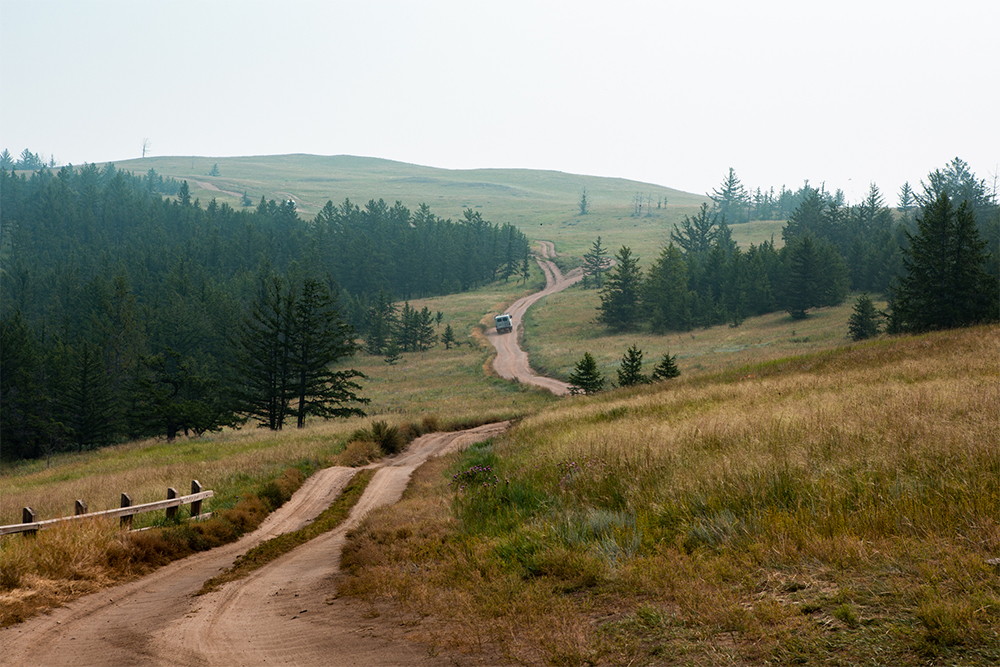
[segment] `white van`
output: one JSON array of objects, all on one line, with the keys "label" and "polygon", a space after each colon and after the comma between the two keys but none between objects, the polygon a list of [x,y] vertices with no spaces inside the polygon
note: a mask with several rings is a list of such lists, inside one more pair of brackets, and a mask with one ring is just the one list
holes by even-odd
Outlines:
[{"label": "white van", "polygon": [[496,329],[499,334],[509,333],[513,330],[512,319],[511,315],[507,314],[495,315],[495,321]]}]

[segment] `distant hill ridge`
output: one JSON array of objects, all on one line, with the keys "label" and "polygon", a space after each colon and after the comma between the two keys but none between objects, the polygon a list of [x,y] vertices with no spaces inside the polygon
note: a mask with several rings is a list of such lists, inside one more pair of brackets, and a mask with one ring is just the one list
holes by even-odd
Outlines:
[{"label": "distant hill ridge", "polygon": [[242,192],[255,204],[261,199],[293,199],[304,217],[313,216],[328,200],[338,204],[347,198],[362,206],[370,199],[383,199],[390,203],[398,200],[412,209],[424,202],[439,216],[457,218],[465,208],[483,209],[483,217],[516,221],[530,216],[577,213],[584,189],[592,207],[629,209],[636,194],[655,204],[664,200],[671,206],[699,206],[707,197],[662,186],[623,179],[572,174],[548,170],[485,168],[458,170],[416,165],[386,159],[346,155],[324,156],[305,154],[266,156],[222,157],[183,156],[153,157],[115,162],[115,167],[142,174],[152,169],[162,176],[188,181],[193,195],[205,204],[213,198],[236,207],[241,206]]}]

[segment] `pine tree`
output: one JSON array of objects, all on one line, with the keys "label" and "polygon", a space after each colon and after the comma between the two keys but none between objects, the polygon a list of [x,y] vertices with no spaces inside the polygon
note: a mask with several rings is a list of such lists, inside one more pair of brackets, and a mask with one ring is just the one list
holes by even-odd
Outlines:
[{"label": "pine tree", "polygon": [[910,244],[903,252],[904,274],[899,277],[891,319],[894,328],[911,331],[954,328],[998,319],[998,286],[983,269],[987,261],[986,244],[979,235],[969,201],[963,201],[956,212],[946,191],[942,191],[924,210],[922,217],[917,222],[917,235],[905,232]]},{"label": "pine tree", "polygon": [[719,188],[714,190],[710,197],[713,201],[715,210],[730,223],[737,224],[748,221],[748,212],[749,196],[736,174],[733,168],[730,168],[727,176]]},{"label": "pine tree", "polygon": [[622,359],[617,373],[618,387],[628,387],[636,385],[649,383],[650,379],[642,373],[642,364],[643,352],[634,344],[628,348]]},{"label": "pine tree", "polygon": [[652,381],[659,381],[672,379],[677,377],[681,374],[679,369],[676,364],[676,356],[672,356],[668,353],[665,353],[658,364],[654,368],[652,376]]},{"label": "pine tree", "polygon": [[293,411],[299,428],[304,427],[306,418],[311,415],[323,418],[364,416],[364,410],[349,404],[368,404],[368,399],[359,397],[355,392],[361,388],[353,379],[366,377],[355,369],[333,370],[332,366],[342,359],[353,355],[356,350],[353,328],[342,321],[336,307],[335,298],[326,283],[307,277],[304,281],[294,308],[294,317],[290,350],[291,381],[295,392],[296,407]]},{"label": "pine tree", "polygon": [[210,431],[216,431],[236,421],[220,387],[217,379],[201,371],[193,360],[169,349],[165,352],[141,359],[141,371],[136,381],[135,406],[132,412],[133,429],[156,435],[166,434],[168,442],[173,441],[180,432],[194,431],[197,435]]},{"label": "pine tree", "polygon": [[530,258],[528,250],[526,248],[524,255],[521,265],[520,270],[521,282],[525,285],[530,276],[531,270]]},{"label": "pine tree", "polygon": [[290,344],[294,304],[294,295],[286,291],[283,281],[278,276],[270,275],[261,279],[257,297],[242,322],[236,337],[233,359],[233,374],[241,380],[236,392],[238,412],[256,420],[259,426],[275,430],[281,430],[288,417],[289,404],[293,397],[290,385]]},{"label": "pine tree", "polygon": [[100,350],[94,343],[81,342],[69,351],[69,363],[67,381],[61,387],[58,399],[60,420],[67,428],[80,453],[87,447],[97,447],[111,444],[116,435],[118,415],[109,376],[101,358]]},{"label": "pine tree", "polygon": [[806,310],[818,305],[822,284],[818,254],[815,244],[811,236],[797,238],[795,243],[787,246],[787,264],[784,294],[786,308],[793,319],[802,319],[806,317]]},{"label": "pine tree", "polygon": [[417,319],[416,340],[417,347],[422,353],[435,345],[438,337],[434,330],[433,323],[434,319],[428,307],[424,306],[420,312]]},{"label": "pine tree", "polygon": [[391,294],[384,290],[380,290],[366,314],[366,323],[367,335],[365,339],[365,352],[372,355],[381,355],[387,343],[392,337],[393,331],[397,324],[397,314],[396,307],[392,300]]},{"label": "pine tree", "polygon": [[456,342],[454,332],[450,324],[447,324],[444,333],[442,334],[441,341],[445,346],[446,350],[450,350],[451,345]]},{"label": "pine tree", "polygon": [[589,211],[589,200],[588,200],[586,188],[584,188],[580,199],[579,206],[580,215],[586,215]]},{"label": "pine tree", "polygon": [[651,323],[654,331],[681,331],[690,330],[692,321],[691,308],[692,297],[688,286],[688,271],[687,264],[679,249],[671,242],[661,253],[655,264],[650,268],[643,286],[643,305],[645,316]]},{"label": "pine tree", "polygon": [[353,369],[333,371],[331,365],[355,351],[353,329],[341,321],[328,287],[320,281],[306,278],[300,288],[286,287],[279,277],[272,275],[262,280],[261,288],[249,314],[244,320],[237,338],[234,370],[243,382],[238,394],[239,411],[271,430],[281,430],[289,417],[296,416],[300,428],[310,414],[324,418],[363,415],[365,411],[351,404],[364,404],[369,401],[354,393],[361,388],[353,379],[365,376]]},{"label": "pine tree", "polygon": [[624,330],[632,328],[638,323],[640,314],[640,296],[642,285],[642,272],[638,265],[638,257],[633,256],[629,247],[623,246],[616,255],[617,264],[610,272],[600,294],[601,305],[599,306],[600,314],[597,320],[616,330]]},{"label": "pine tree", "polygon": [[599,289],[603,286],[603,275],[607,270],[610,265],[610,261],[607,257],[607,249],[601,246],[601,238],[599,235],[591,248],[584,256],[584,286],[588,288],[590,279],[593,278],[595,286]]},{"label": "pine tree", "polygon": [[874,337],[879,334],[879,324],[880,314],[866,292],[858,298],[849,321],[849,334],[852,340],[858,341]]},{"label": "pine tree", "polygon": [[718,215],[711,215],[707,204],[703,204],[695,217],[685,216],[679,228],[675,223],[670,235],[671,241],[677,244],[683,251],[686,256],[707,254],[711,248],[718,232]]},{"label": "pine tree", "polygon": [[596,361],[588,351],[584,356],[576,365],[573,372],[569,376],[570,389],[572,394],[583,393],[589,395],[597,392],[604,388],[605,379],[597,367]]},{"label": "pine tree", "polygon": [[795,238],[782,249],[785,266],[785,274],[783,283],[784,305],[793,319],[805,319],[807,309],[837,305],[846,297],[848,280],[846,266],[834,247],[830,244],[807,235]]},{"label": "pine tree", "polygon": [[383,361],[388,365],[393,366],[400,360],[401,356],[400,346],[398,344],[395,337],[391,337],[385,348]]}]

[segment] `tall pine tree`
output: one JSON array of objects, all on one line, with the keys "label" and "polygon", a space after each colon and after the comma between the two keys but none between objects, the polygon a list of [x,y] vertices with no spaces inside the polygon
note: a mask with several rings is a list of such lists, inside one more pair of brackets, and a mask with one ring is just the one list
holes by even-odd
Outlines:
[{"label": "tall pine tree", "polygon": [[359,397],[355,392],[362,388],[353,379],[365,377],[361,372],[353,369],[333,370],[333,366],[342,359],[353,355],[356,349],[352,328],[341,320],[332,291],[324,282],[311,278],[306,278],[294,307],[290,353],[291,378],[295,392],[296,406],[293,411],[299,428],[304,427],[307,416],[317,416],[322,418],[364,416],[364,411],[355,405],[368,404],[368,399]]},{"label": "tall pine tree", "polygon": [[895,330],[921,331],[959,327],[987,321],[995,321],[998,317],[998,285],[984,270],[987,261],[986,244],[979,236],[971,206],[966,199],[955,211],[947,191],[942,191],[925,208],[917,224],[917,234],[906,233],[910,246],[904,250],[903,261],[904,270],[895,291],[890,320]]},{"label": "tall pine tree", "polygon": [[638,324],[640,317],[640,293],[642,285],[642,272],[638,265],[638,257],[633,256],[629,247],[623,246],[616,255],[616,265],[609,273],[600,295],[601,300],[599,321],[616,330],[627,330]]}]

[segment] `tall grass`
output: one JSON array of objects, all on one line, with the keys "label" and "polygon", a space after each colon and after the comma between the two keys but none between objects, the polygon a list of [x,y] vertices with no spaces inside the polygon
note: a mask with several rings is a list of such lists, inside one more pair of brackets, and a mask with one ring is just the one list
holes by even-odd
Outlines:
[{"label": "tall grass", "polygon": [[[395,595],[401,590],[424,612],[444,615],[467,633],[476,619],[490,629],[481,642],[499,651],[506,630],[532,623],[505,657],[528,663],[644,662],[685,655],[690,662],[882,662],[922,665],[928,659],[987,665],[1000,660],[1000,582],[988,561],[1000,552],[1000,329],[993,327],[874,342],[593,398],[574,398],[523,420],[509,436],[469,449],[437,490],[452,497],[451,514],[442,510],[437,519],[452,537],[452,548],[427,560],[421,538],[380,552],[376,534],[395,529],[391,509],[352,538],[366,546],[370,566],[358,567],[358,579],[373,577],[372,589],[356,582],[344,588],[362,596]],[[415,582],[401,562],[413,562],[423,581]]]},{"label": "tall grass", "polygon": [[79,596],[147,573],[176,559],[230,542],[258,526],[267,514],[286,502],[305,479],[299,468],[288,468],[281,475],[269,480],[235,502],[232,507],[215,511],[208,520],[187,523],[179,516],[147,531],[133,532],[120,530],[116,520],[105,517],[94,517],[60,524],[34,534],[7,536],[0,544],[0,628],[22,621],[37,612],[69,601]]}]

